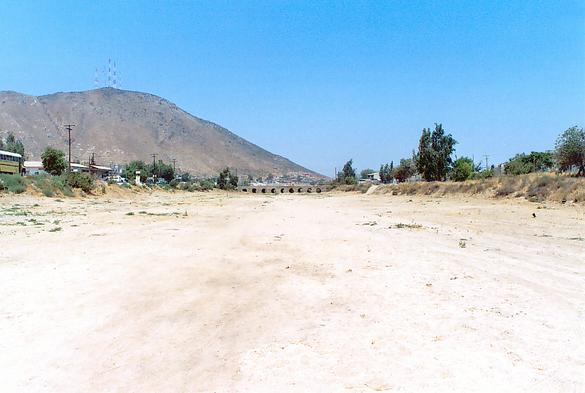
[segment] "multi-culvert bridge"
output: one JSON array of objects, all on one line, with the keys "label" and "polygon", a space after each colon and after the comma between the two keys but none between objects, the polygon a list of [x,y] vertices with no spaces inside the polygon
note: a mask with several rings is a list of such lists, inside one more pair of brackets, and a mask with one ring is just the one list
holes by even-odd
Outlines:
[{"label": "multi-culvert bridge", "polygon": [[242,186],[238,187],[239,191],[247,193],[274,194],[282,194],[305,193],[320,193],[325,190],[321,186],[307,185],[255,185],[251,186]]}]

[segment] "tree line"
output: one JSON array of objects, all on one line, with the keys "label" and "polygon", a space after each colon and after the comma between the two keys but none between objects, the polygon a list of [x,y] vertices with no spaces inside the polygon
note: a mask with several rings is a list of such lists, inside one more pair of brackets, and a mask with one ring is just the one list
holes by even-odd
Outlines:
[{"label": "tree line", "polygon": [[[378,174],[381,183],[403,182],[416,175],[426,181],[443,181],[447,180],[460,181],[485,178],[493,176],[495,171],[494,166],[481,168],[481,164],[475,163],[472,158],[464,156],[454,159],[456,141],[451,134],[446,132],[441,123],[435,123],[434,129],[423,128],[417,150],[413,152],[412,157],[400,160],[399,165],[395,166],[393,161],[381,165]],[[585,130],[574,125],[561,133],[555,143],[554,151],[524,153],[518,154],[508,160],[503,166],[505,175],[517,175],[545,171],[567,172],[573,168],[577,168],[577,176],[585,176]],[[335,182],[342,184],[355,184],[359,181],[351,158],[338,174]],[[370,169],[365,169],[360,172],[359,178],[364,179],[374,171]]]}]

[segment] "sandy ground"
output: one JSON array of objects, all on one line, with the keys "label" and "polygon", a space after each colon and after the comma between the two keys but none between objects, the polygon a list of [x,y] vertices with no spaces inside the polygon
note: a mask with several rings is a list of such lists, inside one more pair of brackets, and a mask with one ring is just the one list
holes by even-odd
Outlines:
[{"label": "sandy ground", "polygon": [[125,199],[107,197],[59,200],[39,197],[15,196],[0,198],[0,387],[3,392],[355,392],[384,391],[429,392],[585,392],[585,207],[545,205],[516,201],[338,194],[272,196],[216,193],[161,193]]}]

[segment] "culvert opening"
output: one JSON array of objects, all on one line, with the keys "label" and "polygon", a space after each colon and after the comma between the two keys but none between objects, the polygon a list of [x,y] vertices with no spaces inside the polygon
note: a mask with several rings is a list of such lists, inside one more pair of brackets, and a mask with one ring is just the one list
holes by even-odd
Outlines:
[{"label": "culvert opening", "polygon": [[264,188],[262,188],[261,192],[264,193],[266,193],[266,189]]},{"label": "culvert opening", "polygon": [[248,191],[247,188],[243,188],[242,191],[243,192],[247,192]]},{"label": "culvert opening", "polygon": [[272,188],[271,191],[272,194],[275,194],[276,193],[276,189],[274,188]]},{"label": "culvert opening", "polygon": [[309,187],[306,191],[307,193],[311,193],[312,192],[312,188]]},{"label": "culvert opening", "polygon": [[316,192],[319,193],[321,193],[321,189],[320,188],[316,188]]},{"label": "culvert opening", "polygon": [[252,191],[252,193],[257,193],[257,189],[255,188],[253,188]]},{"label": "culvert opening", "polygon": [[293,188],[289,188],[289,193],[294,193],[294,189]]},{"label": "culvert opening", "polygon": [[302,188],[298,188],[298,193],[300,193],[304,190]]},{"label": "culvert opening", "polygon": [[280,193],[284,193],[285,191],[284,187],[283,189],[282,187],[280,190]]}]

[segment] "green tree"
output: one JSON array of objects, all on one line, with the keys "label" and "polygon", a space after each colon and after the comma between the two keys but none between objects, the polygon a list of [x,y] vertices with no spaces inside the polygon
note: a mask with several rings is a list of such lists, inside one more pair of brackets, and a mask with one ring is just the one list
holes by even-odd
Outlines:
[{"label": "green tree", "polygon": [[338,173],[338,177],[337,181],[340,183],[345,184],[356,184],[357,182],[355,171],[355,170],[352,165],[353,165],[353,160],[351,159],[347,161],[342,170]]},{"label": "green tree", "polygon": [[173,165],[169,163],[170,164],[164,163],[161,159],[155,164],[148,164],[149,173],[152,175],[156,175],[157,178],[162,178],[168,182],[174,179],[174,172]]},{"label": "green tree", "polygon": [[221,189],[227,190],[236,188],[238,184],[238,177],[236,176],[230,172],[229,168],[226,167],[222,172],[220,172],[217,183],[218,187]]},{"label": "green tree", "polygon": [[578,176],[585,176],[585,133],[583,129],[576,126],[573,126],[562,133],[557,139],[555,147],[555,155],[560,168],[563,171],[569,170],[573,166],[577,166],[579,169]]},{"label": "green tree", "polygon": [[472,159],[468,157],[460,157],[454,162],[453,166],[453,170],[451,176],[454,181],[464,181],[470,179],[473,175],[475,169],[474,167],[474,163]]},{"label": "green tree", "polygon": [[388,183],[392,182],[393,178],[394,165],[392,160],[391,162],[392,163],[388,164],[381,165],[379,172],[380,180],[383,183]]},{"label": "green tree", "polygon": [[125,168],[122,175],[124,177],[131,182],[135,180],[136,175],[136,171],[140,171],[140,179],[143,183],[151,174],[149,166],[143,161],[139,160],[134,160],[129,163]]},{"label": "green tree", "polygon": [[25,151],[24,146],[21,140],[20,139],[16,139],[13,133],[9,133],[7,137],[3,147],[1,145],[0,147],[4,150],[10,152],[19,154],[24,157]]},{"label": "green tree", "polygon": [[504,165],[504,170],[506,174],[517,175],[549,170],[554,166],[553,153],[549,152],[532,152],[527,155],[523,153],[519,154],[508,160]]},{"label": "green tree", "polygon": [[229,182],[232,189],[233,189],[237,188],[239,180],[238,176],[230,173]]},{"label": "green tree", "polygon": [[44,170],[52,175],[60,175],[64,172],[68,165],[67,161],[65,159],[65,153],[57,149],[51,147],[47,147],[44,151],[41,156],[42,161]]},{"label": "green tree", "polygon": [[393,177],[399,182],[404,182],[416,173],[415,167],[412,159],[401,159],[399,166],[395,169],[393,173]]},{"label": "green tree", "polygon": [[416,168],[426,181],[441,181],[446,179],[447,174],[451,168],[453,162],[451,157],[455,150],[453,146],[457,143],[451,134],[445,134],[442,124],[435,123],[435,129],[432,131],[428,128],[423,129],[419,144],[418,152],[414,156]]},{"label": "green tree", "polygon": [[423,177],[427,181],[435,180],[436,166],[436,155],[432,147],[432,134],[430,128],[423,128],[419,143],[418,153],[414,157],[416,161],[416,167],[418,171]]}]

